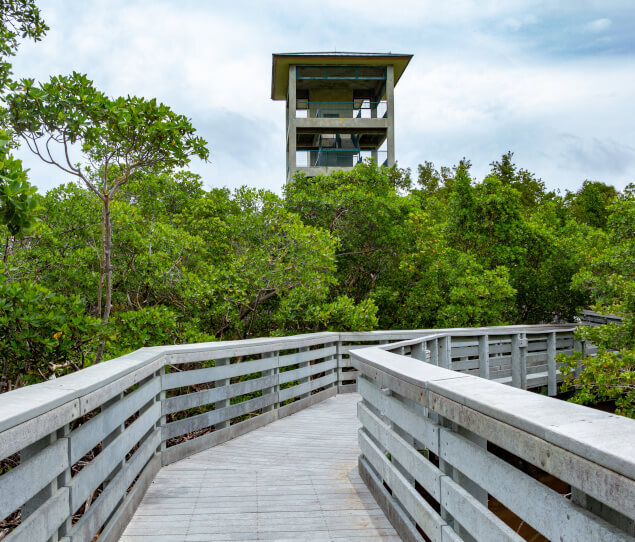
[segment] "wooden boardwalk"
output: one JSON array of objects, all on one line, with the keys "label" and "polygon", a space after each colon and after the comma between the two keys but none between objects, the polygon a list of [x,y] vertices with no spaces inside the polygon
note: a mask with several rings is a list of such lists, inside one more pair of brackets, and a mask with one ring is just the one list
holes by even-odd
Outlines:
[{"label": "wooden boardwalk", "polygon": [[276,540],[328,541],[333,540],[400,540],[359,476],[357,469],[358,455],[356,405],[360,398],[358,394],[342,394],[220,445],[163,468],[157,475],[121,538],[122,542],[181,541]]}]

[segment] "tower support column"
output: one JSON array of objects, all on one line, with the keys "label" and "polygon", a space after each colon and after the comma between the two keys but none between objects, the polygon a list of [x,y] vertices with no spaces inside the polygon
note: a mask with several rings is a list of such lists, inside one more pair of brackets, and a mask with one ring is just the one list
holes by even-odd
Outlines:
[{"label": "tower support column", "polygon": [[394,65],[387,65],[386,88],[387,112],[388,127],[387,130],[387,163],[388,167],[392,167],[395,162],[394,122]]}]

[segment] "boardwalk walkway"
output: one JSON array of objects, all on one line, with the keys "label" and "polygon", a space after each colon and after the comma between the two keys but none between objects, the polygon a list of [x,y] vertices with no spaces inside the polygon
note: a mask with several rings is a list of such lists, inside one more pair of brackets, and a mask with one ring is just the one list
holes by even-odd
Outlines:
[{"label": "boardwalk walkway", "polygon": [[360,478],[357,471],[358,458],[356,404],[359,400],[357,393],[336,396],[295,414],[164,468],[159,472],[121,538],[122,542],[181,541],[276,540],[327,541],[334,540],[400,540]]}]

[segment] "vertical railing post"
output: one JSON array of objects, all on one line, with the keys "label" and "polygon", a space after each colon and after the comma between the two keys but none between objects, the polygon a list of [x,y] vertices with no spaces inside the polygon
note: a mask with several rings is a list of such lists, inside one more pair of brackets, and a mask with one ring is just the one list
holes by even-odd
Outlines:
[{"label": "vertical railing post", "polygon": [[478,341],[479,365],[479,374],[481,378],[489,379],[489,338],[487,334],[479,336]]},{"label": "vertical railing post", "polygon": [[[58,480],[56,477],[41,490],[30,499],[23,504],[21,508],[21,521],[23,522],[50,498],[54,495],[58,488]],[[41,452],[49,446],[58,440],[58,430],[53,432],[23,449],[20,454],[20,459],[22,463]],[[57,531],[49,540],[49,542],[57,542],[58,538]]]},{"label": "vertical railing post", "polygon": [[511,360],[512,382],[512,386],[517,388],[521,388],[521,374],[520,351],[520,334],[515,333],[511,335]]},{"label": "vertical railing post", "polygon": [[527,358],[528,341],[526,333],[522,333],[520,337],[520,385],[521,389],[527,390]]},{"label": "vertical railing post", "polygon": [[411,358],[421,361],[426,361],[426,350],[422,341],[411,346]]},{"label": "vertical railing post", "polygon": [[[57,478],[57,488],[68,487],[70,484],[72,475],[71,468],[71,460],[70,431],[70,424],[66,424],[57,430],[57,439],[66,438],[68,442],[67,452],[68,454],[68,468],[63,471]],[[72,509],[70,514],[58,529],[58,539],[61,539],[69,534],[72,527]]]},{"label": "vertical railing post", "polygon": [[[309,376],[299,379],[299,385],[304,384],[310,382],[310,376]],[[310,367],[310,360],[308,361],[299,363],[299,368],[306,368]],[[309,350],[309,347],[301,347],[297,350],[300,354]],[[306,398],[310,396],[310,391],[300,395],[300,399]]]},{"label": "vertical railing post", "polygon": [[432,342],[432,346],[430,350],[431,355],[430,358],[430,363],[437,366],[439,365],[439,355],[440,343],[438,338],[434,338]]},{"label": "vertical railing post", "polygon": [[[279,394],[279,380],[279,376],[273,386],[262,390],[262,396],[273,393],[275,394]],[[278,395],[274,403],[263,408],[262,411],[267,412],[273,411],[279,408],[279,395]],[[266,376],[279,375],[279,367],[275,367],[275,368],[264,371],[262,371],[262,377]],[[267,352],[260,355],[262,359],[275,357],[279,359],[278,352]]]},{"label": "vertical railing post", "polygon": [[555,358],[556,354],[556,332],[549,332],[547,339],[547,358],[548,380],[548,395],[553,396],[557,395],[557,387],[556,362]]},{"label": "vertical railing post", "polygon": [[451,360],[451,335],[446,335],[440,339],[439,348],[438,365],[443,368],[449,369]]},{"label": "vertical railing post", "polygon": [[[226,398],[218,401],[214,403],[214,409],[219,410],[230,406],[230,398]],[[230,379],[219,379],[214,382],[215,388],[221,388],[230,385]],[[230,364],[230,358],[223,358],[215,360],[215,367],[218,367]],[[215,429],[217,430],[229,427],[230,423],[230,420],[226,420],[215,424]]]}]

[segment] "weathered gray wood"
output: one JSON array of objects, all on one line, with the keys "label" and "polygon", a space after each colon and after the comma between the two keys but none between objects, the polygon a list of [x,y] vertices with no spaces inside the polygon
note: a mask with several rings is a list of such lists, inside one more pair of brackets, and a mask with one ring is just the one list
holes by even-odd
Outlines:
[{"label": "weathered gray wood", "polygon": [[430,408],[444,417],[476,433],[534,465],[582,490],[626,515],[635,517],[635,481],[625,479],[613,471],[543,440],[533,435],[471,409],[447,398],[432,392],[429,394]]},{"label": "weathered gray wood", "polygon": [[483,378],[489,379],[490,370],[489,361],[490,352],[489,347],[488,335],[483,335],[479,337],[478,351],[479,359],[479,375]]},{"label": "weathered gray wood", "polygon": [[170,447],[164,450],[161,457],[162,465],[165,466],[184,459],[194,454],[213,447],[255,430],[274,421],[278,418],[278,411],[271,411],[229,426],[225,428],[212,432]]},{"label": "weathered gray wood", "polygon": [[626,541],[624,533],[594,517],[528,475],[518,470],[504,461],[453,432],[442,428],[440,442],[440,457],[454,465],[506,506],[519,517],[523,518],[542,534],[552,540],[575,541]]},{"label": "weathered gray wood", "polygon": [[377,411],[397,425],[432,452],[438,455],[439,431],[439,426],[429,419],[422,417],[420,413],[414,410],[393,396],[382,393],[380,389],[368,380],[362,377],[358,381],[358,386],[359,392],[366,402],[374,407]]},{"label": "weathered gray wood", "polygon": [[[5,458],[24,449],[29,445],[40,440],[59,428],[65,425],[79,416],[79,400],[76,399],[35,417],[0,433],[0,457]],[[0,399],[8,394],[0,394]]]},{"label": "weathered gray wood", "polygon": [[278,367],[278,361],[277,357],[271,357],[226,365],[201,369],[171,373],[165,375],[163,384],[165,389],[170,389],[220,380],[251,374],[257,373]]},{"label": "weathered gray wood", "polygon": [[296,353],[284,355],[280,356],[280,365],[281,367],[294,365],[302,362],[318,360],[321,359],[336,355],[337,350],[335,346],[325,346],[327,347],[310,350],[303,350]]},{"label": "weathered gray wood", "polygon": [[[215,409],[219,410],[229,405],[229,399],[264,389],[275,385],[277,381],[277,375],[271,375],[263,377],[225,385],[210,389],[178,396],[166,398],[163,402],[163,407],[162,414],[164,415],[200,406],[214,403]],[[224,381],[217,381],[217,383]]]},{"label": "weathered gray wood", "polygon": [[[187,394],[184,397],[192,399],[176,401],[172,405],[167,398],[162,401],[163,409],[163,413],[169,412],[171,413],[214,402],[214,409],[217,410],[228,407],[231,403],[230,399],[242,393],[238,388],[231,388],[231,379],[217,379],[214,384],[214,394],[209,390]],[[255,386],[260,386],[263,379],[269,385],[275,385],[275,375],[247,381],[252,384],[245,387],[251,391],[256,391]],[[215,366],[218,367],[229,364],[231,360],[227,358],[215,359]],[[216,429],[221,429],[229,426],[229,421],[218,422]],[[176,407],[179,403],[183,405],[187,404],[192,406]],[[175,407],[178,410],[168,410]],[[161,425],[165,425],[165,420]],[[236,384],[244,384],[240,382]]]},{"label": "weathered gray wood", "polygon": [[146,492],[159,470],[161,464],[158,455],[155,455],[148,463],[132,489],[126,496],[121,504],[110,519],[100,534],[100,542],[117,542],[134,513]]},{"label": "weathered gray wood", "polygon": [[328,385],[337,382],[337,374],[328,374],[319,378],[311,380],[302,384],[280,390],[279,395],[279,401],[282,402],[309,392]]},{"label": "weathered gray wood", "polygon": [[106,408],[96,416],[81,426],[70,435],[70,463],[74,464],[127,419],[149,402],[161,391],[161,384],[159,379],[153,379],[148,382],[119,401]]},{"label": "weathered gray wood", "polygon": [[139,541],[185,540],[196,537],[205,540],[225,539],[244,540],[263,538],[277,540],[398,540],[395,532],[373,499],[355,469],[359,454],[356,439],[357,421],[354,414],[358,396],[345,395],[331,398],[311,407],[170,465],[159,472],[121,538],[121,542]]},{"label": "weathered gray wood", "polygon": [[360,456],[358,464],[358,469],[361,477],[376,501],[397,532],[402,542],[424,542],[424,538],[420,534],[417,529],[416,525],[404,510],[397,500],[395,500],[384,484],[374,471],[364,456]]},{"label": "weathered gray wood", "polygon": [[262,396],[239,403],[230,406],[219,410],[215,410],[192,416],[166,424],[163,428],[162,435],[162,440],[167,440],[171,438],[192,432],[196,430],[211,426],[217,423],[232,419],[241,416],[270,405],[278,401],[278,395],[275,393],[271,393],[265,396]]},{"label": "weathered gray wood", "polygon": [[69,466],[67,450],[68,444],[66,439],[57,439],[38,453],[8,472],[0,476],[0,518],[4,518],[16,510],[49,484],[58,475]]},{"label": "weathered gray wood", "polygon": [[160,418],[160,403],[155,403],[118,436],[94,459],[76,475],[72,479],[70,484],[71,492],[71,511],[75,511],[111,473],[129,450],[142,439]]},{"label": "weathered gray wood", "polygon": [[452,357],[452,345],[450,336],[446,336],[439,339],[439,356],[438,358],[439,366],[445,368],[449,368]]},{"label": "weathered gray wood", "polygon": [[280,384],[284,384],[295,380],[299,380],[328,370],[331,370],[337,367],[337,363],[334,359],[292,370],[281,372],[279,378]]},{"label": "weathered gray wood", "polygon": [[441,503],[444,509],[455,518],[460,521],[461,526],[476,540],[491,542],[521,542],[525,539],[517,534],[500,519],[487,509],[487,503],[482,504],[458,484],[453,481],[447,476],[442,476],[440,480]]},{"label": "weathered gray wood", "polygon": [[408,481],[401,473],[397,471],[385,455],[367,435],[364,431],[360,430],[358,439],[360,448],[364,456],[385,482],[391,488],[393,497],[397,498],[400,503],[429,537],[434,541],[441,540],[441,526],[446,523]]},{"label": "weathered gray wood", "polygon": [[70,514],[69,505],[69,492],[68,488],[61,488],[36,511],[27,518],[23,519],[20,525],[5,538],[5,542],[24,542],[45,541],[52,537]]},{"label": "weathered gray wood", "polygon": [[556,333],[549,333],[547,340],[547,355],[548,377],[548,395],[553,396],[557,395],[557,391],[556,370],[557,370],[555,357],[556,355]]},{"label": "weathered gray wood", "polygon": [[338,390],[335,388],[328,388],[283,406],[282,405],[278,411],[278,418],[283,418],[289,416],[307,408],[336,395]]},{"label": "weathered gray wood", "polygon": [[[110,482],[107,487],[100,495],[97,500],[81,518],[73,528],[70,535],[73,540],[91,540],[108,519],[119,504],[123,496],[136,477],[145,469],[151,468],[148,462],[153,458],[160,443],[160,430],[156,428],[125,465]],[[160,461],[157,457],[155,461]]]},{"label": "weathered gray wood", "polygon": [[438,501],[440,500],[439,486],[439,480],[443,473],[423,456],[404,439],[397,434],[392,428],[369,410],[365,405],[361,402],[358,406],[358,418],[367,433],[387,452],[427,491]]},{"label": "weathered gray wood", "polygon": [[521,375],[520,352],[520,338],[518,334],[514,334],[511,338],[511,352],[512,362],[511,385],[516,388],[521,388]]}]

